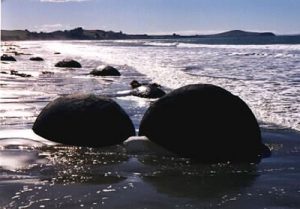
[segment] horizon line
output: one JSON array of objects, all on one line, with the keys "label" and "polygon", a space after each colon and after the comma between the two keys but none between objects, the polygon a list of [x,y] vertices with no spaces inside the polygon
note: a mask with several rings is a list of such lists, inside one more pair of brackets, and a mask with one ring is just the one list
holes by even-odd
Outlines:
[{"label": "horizon line", "polygon": [[[222,30],[210,31],[206,33],[205,32],[199,33],[195,31],[189,30],[191,31],[182,31],[166,32],[146,33],[130,33],[124,32],[121,30],[115,30],[95,29],[86,29],[82,26],[78,26],[71,29],[61,29],[50,31],[33,31],[26,29],[5,29],[1,28],[1,31],[5,30],[8,31],[26,31],[40,33],[51,33],[59,31],[68,31],[76,29],[81,28],[84,30],[99,30],[107,32],[111,31],[116,33],[121,32],[124,34],[129,35],[140,35],[159,36],[171,36],[175,34],[175,35],[182,36],[195,36],[208,35],[212,35],[233,31],[240,31],[252,33],[272,33],[276,35],[277,36],[285,35],[289,36],[293,36],[300,35],[300,31],[299,33],[283,34],[276,33],[272,31],[248,30],[238,29]],[[183,33],[186,32],[186,34]]]}]

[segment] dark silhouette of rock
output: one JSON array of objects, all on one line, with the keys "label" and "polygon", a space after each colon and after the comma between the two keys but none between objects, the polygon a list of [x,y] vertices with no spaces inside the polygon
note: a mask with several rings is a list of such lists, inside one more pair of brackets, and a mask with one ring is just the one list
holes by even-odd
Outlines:
[{"label": "dark silhouette of rock", "polygon": [[15,70],[11,70],[10,73],[11,75],[15,75],[16,76],[28,78],[28,77],[32,77],[32,75],[23,73],[19,73],[19,72]]},{"label": "dark silhouette of rock", "polygon": [[132,80],[134,81],[131,81],[130,85],[132,89],[134,89],[138,87],[148,85],[152,85],[152,86],[161,88],[161,85],[160,85],[156,83],[141,83],[136,80]]},{"label": "dark silhouette of rock", "polygon": [[16,59],[12,56],[8,56],[10,55],[3,54],[1,57],[1,61],[16,61]]},{"label": "dark silhouette of rock", "polygon": [[62,53],[58,52],[54,52],[54,54],[55,54],[57,55]]},{"label": "dark silhouette of rock", "polygon": [[13,75],[17,74],[19,72],[15,70],[10,70],[10,74]]},{"label": "dark silhouette of rock", "polygon": [[130,85],[132,89],[134,89],[143,85],[136,80],[132,80],[134,81],[131,81]]},{"label": "dark silhouette of rock", "polygon": [[48,71],[42,71],[42,74],[45,75],[50,75],[54,74],[54,72]]},{"label": "dark silhouette of rock", "polygon": [[268,36],[275,36],[275,34],[270,32],[251,32],[239,30],[233,30],[225,32],[212,35],[212,36],[219,37],[251,37]]},{"label": "dark silhouette of rock", "polygon": [[55,63],[55,67],[70,68],[81,68],[81,64],[78,62],[74,60],[69,59],[65,59],[61,61],[56,64]]},{"label": "dark silhouette of rock", "polygon": [[132,95],[144,98],[159,98],[165,95],[166,93],[155,83],[152,84],[142,85],[133,89],[132,91]]},{"label": "dark silhouette of rock", "polygon": [[111,66],[107,66],[102,69],[100,71],[99,69],[95,69],[90,72],[91,75],[96,76],[119,76],[121,75],[119,71],[115,68]]},{"label": "dark silhouette of rock", "polygon": [[44,59],[40,57],[31,57],[30,60],[33,61],[44,61]]},{"label": "dark silhouette of rock", "polygon": [[37,134],[49,140],[66,144],[93,147],[100,147],[118,144],[124,141],[129,137],[135,135],[135,130],[131,120],[124,110],[115,102],[110,98],[93,95],[68,95],[70,96],[61,97],[49,103],[41,112],[37,118],[33,126],[33,131]]},{"label": "dark silhouette of rock", "polygon": [[161,86],[156,83],[141,83],[136,80],[133,80],[130,84],[131,88],[132,86],[133,92],[132,90],[132,95],[145,98],[159,98],[165,95],[166,94],[161,88]]},{"label": "dark silhouette of rock", "polygon": [[262,156],[270,155],[270,150],[261,142],[261,134],[259,126],[254,115],[246,104],[240,98],[221,88],[213,85],[205,84],[196,84],[187,86],[177,89],[161,98],[151,105],[145,114],[141,122],[139,135],[146,136],[152,141],[177,154],[184,157],[190,157],[203,162],[224,162],[228,161],[237,162],[258,162]]}]

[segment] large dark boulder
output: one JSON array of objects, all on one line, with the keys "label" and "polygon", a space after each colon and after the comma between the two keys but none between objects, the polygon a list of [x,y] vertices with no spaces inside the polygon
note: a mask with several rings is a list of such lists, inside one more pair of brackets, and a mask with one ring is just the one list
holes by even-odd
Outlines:
[{"label": "large dark boulder", "polygon": [[193,158],[203,162],[224,162],[228,161],[237,162],[258,162],[263,155],[269,155],[270,151],[266,146],[262,144],[260,128],[254,115],[247,105],[240,98],[221,88],[213,85],[205,84],[190,85],[177,89],[161,98],[151,105],[145,114],[140,125],[139,135],[146,136],[154,142],[171,151],[181,156]]},{"label": "large dark boulder", "polygon": [[102,69],[98,69],[98,68],[91,71],[90,74],[94,76],[119,76],[121,75],[119,71],[115,68],[111,66],[107,66]]},{"label": "large dark boulder", "polygon": [[124,110],[115,102],[111,99],[104,97],[93,95],[71,95],[69,96],[61,97],[49,103],[41,112],[37,118],[33,126],[33,131],[37,134],[49,140],[66,144],[93,147],[99,147],[117,144],[121,143],[131,136],[135,136],[135,130],[131,120]]},{"label": "large dark boulder", "polygon": [[16,61],[16,59],[12,56],[4,54],[1,56],[1,61]]},{"label": "large dark boulder", "polygon": [[33,61],[44,61],[44,59],[40,57],[31,57],[30,60]]},{"label": "large dark boulder", "polygon": [[82,67],[80,63],[74,60],[69,59],[65,59],[55,64],[55,67],[70,68],[80,68]]}]

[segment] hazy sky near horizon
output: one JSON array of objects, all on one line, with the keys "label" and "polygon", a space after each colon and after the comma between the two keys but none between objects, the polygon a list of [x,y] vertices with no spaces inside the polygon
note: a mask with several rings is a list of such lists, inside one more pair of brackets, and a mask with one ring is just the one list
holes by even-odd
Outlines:
[{"label": "hazy sky near horizon", "polygon": [[154,34],[171,33],[175,32],[181,34],[201,34],[218,32],[235,29],[239,29],[253,31],[270,31],[280,34],[291,34],[300,33],[300,0],[3,0],[1,4],[1,29],[27,29],[33,31],[50,31],[68,29],[80,26],[86,29],[98,29],[118,31],[122,31],[126,33],[145,33]]}]

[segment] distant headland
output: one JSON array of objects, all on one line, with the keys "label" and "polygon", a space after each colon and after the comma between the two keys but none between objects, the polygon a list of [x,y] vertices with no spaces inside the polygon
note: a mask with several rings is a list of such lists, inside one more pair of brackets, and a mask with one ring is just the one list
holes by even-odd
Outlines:
[{"label": "distant headland", "polygon": [[275,34],[271,32],[250,32],[239,30],[234,30],[226,32],[216,34],[204,35],[179,35],[175,33],[171,35],[158,35],[136,34],[126,34],[122,32],[107,31],[101,30],[86,30],[80,27],[70,30],[59,31],[49,32],[32,32],[28,30],[1,30],[1,41],[14,40],[105,40],[128,39],[161,39],[184,38],[207,38],[230,37],[237,37],[270,36],[275,36]]}]

